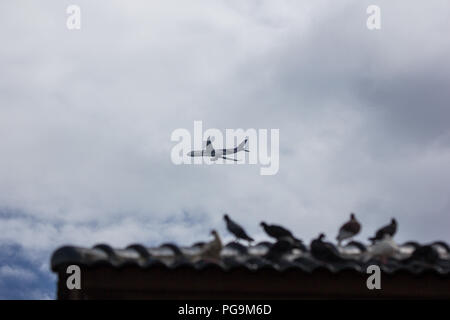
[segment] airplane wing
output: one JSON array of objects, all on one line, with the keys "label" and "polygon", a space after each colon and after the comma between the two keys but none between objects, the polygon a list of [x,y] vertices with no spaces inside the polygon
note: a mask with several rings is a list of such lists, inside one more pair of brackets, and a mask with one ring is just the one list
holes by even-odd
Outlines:
[{"label": "airplane wing", "polygon": [[239,161],[237,159],[229,158],[228,158],[224,156],[222,156],[222,158],[228,160],[232,160],[236,162]]},{"label": "airplane wing", "polygon": [[206,154],[210,155],[214,149],[211,142],[210,137],[208,137],[206,145]]}]

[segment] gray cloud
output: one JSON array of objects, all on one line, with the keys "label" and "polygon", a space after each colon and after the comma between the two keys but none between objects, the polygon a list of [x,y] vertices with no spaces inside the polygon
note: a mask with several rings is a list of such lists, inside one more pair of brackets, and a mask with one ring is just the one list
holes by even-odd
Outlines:
[{"label": "gray cloud", "polygon": [[[164,241],[192,242],[206,239],[208,228],[217,228],[226,235],[220,216],[226,210],[260,240],[264,237],[257,224],[261,220],[286,224],[307,241],[321,230],[333,239],[339,226],[353,210],[364,224],[361,240],[395,215],[400,223],[398,241],[449,239],[448,232],[450,167],[449,94],[449,4],[445,1],[377,1],[382,10],[382,30],[369,32],[365,26],[367,1],[346,1],[338,5],[331,1],[304,2],[288,1],[200,1],[184,6],[175,1],[152,3],[137,1],[126,5],[119,1],[79,1],[82,11],[82,30],[71,32],[65,29],[66,2],[26,3],[24,7],[10,1],[0,4],[2,50],[0,54],[0,206],[11,213],[0,215],[0,242],[17,242],[38,252],[47,252],[63,243],[90,245],[101,241],[123,246],[131,242],[158,243]],[[174,166],[170,161],[170,133],[177,128],[193,129],[193,120],[203,120],[204,128],[280,128],[280,171],[275,177],[259,176],[259,168],[252,166]]]}]

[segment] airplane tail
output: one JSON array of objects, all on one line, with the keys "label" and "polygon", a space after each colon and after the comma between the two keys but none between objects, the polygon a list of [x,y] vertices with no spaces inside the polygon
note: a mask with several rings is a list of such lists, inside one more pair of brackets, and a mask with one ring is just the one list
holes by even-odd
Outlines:
[{"label": "airplane tail", "polygon": [[245,149],[245,147],[248,141],[248,138],[246,138],[243,142],[239,144],[237,148],[239,152],[240,151],[244,151],[249,152],[249,150]]}]

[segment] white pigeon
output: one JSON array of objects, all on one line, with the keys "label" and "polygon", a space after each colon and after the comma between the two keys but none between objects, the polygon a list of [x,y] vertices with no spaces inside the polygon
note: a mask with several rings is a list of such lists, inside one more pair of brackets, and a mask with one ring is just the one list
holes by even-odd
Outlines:
[{"label": "white pigeon", "polygon": [[392,238],[389,234],[385,234],[381,240],[377,241],[372,245],[368,247],[368,252],[367,250],[368,258],[368,259],[373,258],[380,258],[384,264],[385,262],[386,264],[387,258],[391,257],[396,254],[399,250],[399,248]]}]

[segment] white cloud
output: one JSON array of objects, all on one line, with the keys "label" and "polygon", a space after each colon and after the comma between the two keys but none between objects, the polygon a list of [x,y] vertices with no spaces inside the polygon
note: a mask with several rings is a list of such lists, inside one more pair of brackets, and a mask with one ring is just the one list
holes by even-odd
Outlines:
[{"label": "white cloud", "polygon": [[22,268],[16,266],[12,267],[8,265],[2,265],[4,266],[0,266],[0,281],[5,278],[16,278],[21,280],[22,281],[31,281],[37,278],[36,277],[36,276],[32,271]]}]

